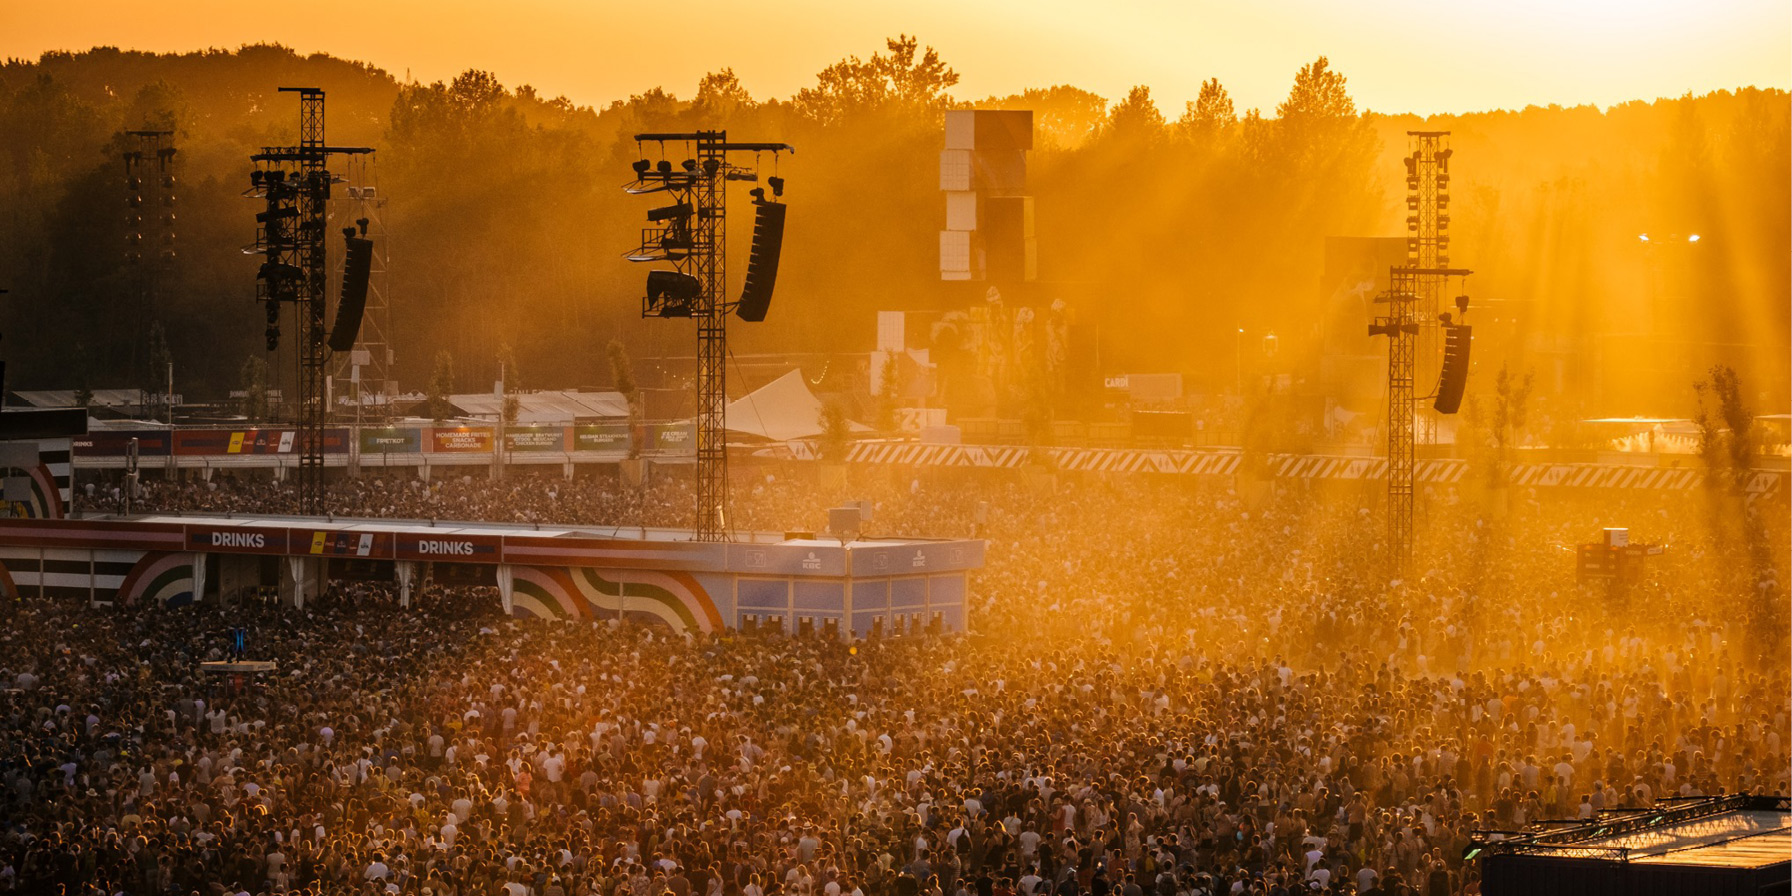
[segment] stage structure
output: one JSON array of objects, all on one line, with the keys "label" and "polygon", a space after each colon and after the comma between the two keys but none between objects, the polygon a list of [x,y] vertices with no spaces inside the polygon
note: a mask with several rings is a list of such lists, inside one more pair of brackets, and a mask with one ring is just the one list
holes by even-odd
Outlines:
[{"label": "stage structure", "polygon": [[332,184],[338,179],[326,168],[331,155],[364,155],[374,150],[364,147],[330,147],[325,142],[325,94],[323,89],[282,87],[279,92],[299,94],[299,142],[297,146],[267,147],[250,157],[256,165],[247,196],[264,200],[267,208],[257,215],[257,241],[244,252],[265,256],[257,278],[257,299],[265,303],[267,351],[278,350],[281,308],[286,304],[294,307],[297,327],[298,408],[297,423],[300,458],[297,480],[301,513],[322,514],[322,497],[324,424],[327,412],[324,381],[328,352],[325,327],[328,265],[326,247],[327,213]]},{"label": "stage structure", "polygon": [[[123,157],[126,193],[126,213],[125,258],[135,294],[131,318],[132,333],[143,334],[158,312],[161,279],[169,272],[175,257],[176,232],[174,163],[177,154],[172,131],[147,129],[125,131]],[[156,382],[166,371],[146,371],[142,365],[148,362],[138,356],[139,341],[132,339],[131,371],[143,383]],[[162,392],[145,390],[144,405],[151,404],[150,395],[162,396]]]},{"label": "stage structure", "polygon": [[357,397],[356,422],[389,419],[398,388],[394,370],[395,356],[391,342],[389,283],[388,197],[379,187],[371,153],[352,156],[347,181],[348,211],[362,235],[372,243],[365,305],[357,340],[351,352],[337,354],[334,366],[334,392],[339,396],[347,391]]},{"label": "stage structure", "polygon": [[382,582],[393,586],[403,608],[423,583],[491,587],[507,616],[574,621],[625,620],[691,633],[765,629],[846,639],[909,633],[966,631],[970,575],[984,564],[984,540],[859,537],[851,541],[805,533],[745,533],[731,543],[695,543],[687,530],[261,516],[148,516],[79,519],[0,519],[0,601],[82,600],[94,606],[230,601],[273,588],[285,606],[300,610],[332,581]]},{"label": "stage structure", "polygon": [[1475,832],[1463,858],[1478,863],[1482,872],[1482,892],[1488,896],[1573,896],[1584,894],[1623,894],[1641,896],[1694,893],[1704,896],[1756,896],[1787,893],[1792,887],[1792,801],[1788,797],[1744,794],[1666,798],[1648,806],[1603,811],[1591,818],[1546,822],[1525,832]]},{"label": "stage structure", "polygon": [[[1375,300],[1388,308],[1369,325],[1369,335],[1389,336],[1387,380],[1387,533],[1390,573],[1403,573],[1411,559],[1414,504],[1414,441],[1435,442],[1435,417],[1428,409],[1419,420],[1414,383],[1421,354],[1428,360],[1438,355],[1436,341],[1441,326],[1460,338],[1440,370],[1440,378],[1466,377],[1468,327],[1453,324],[1448,314],[1439,314],[1438,294],[1449,277],[1467,277],[1472,271],[1449,267],[1448,247],[1449,161],[1454,152],[1445,145],[1449,132],[1408,132],[1413,152],[1403,160],[1407,169],[1407,264],[1390,268],[1389,289]],[[1448,383],[1440,381],[1439,396],[1453,386],[1456,399],[1460,399],[1461,379]],[[1454,413],[1456,404],[1440,402],[1434,411]],[[1457,297],[1458,312],[1466,314],[1467,296]]]},{"label": "stage structure", "polygon": [[[634,136],[638,144],[655,143],[663,154],[668,146],[682,146],[687,156],[676,165],[665,157],[655,163],[643,158],[634,163],[635,179],[624,187],[631,195],[666,193],[672,204],[650,210],[640,245],[624,257],[633,262],[670,262],[675,269],[650,271],[642,317],[696,318],[698,335],[697,502],[694,532],[698,542],[728,541],[725,412],[726,317],[731,312],[752,323],[764,320],[776,274],[784,224],[783,179],[775,174],[766,178],[766,186],[752,188],[755,216],[753,247],[739,300],[726,296],[726,183],[733,181],[758,182],[757,158],[769,152],[775,165],[779,152],[795,152],[790,144],[728,142],[725,130],[684,133],[644,133]],[[756,161],[751,166],[730,161],[752,153]]]}]

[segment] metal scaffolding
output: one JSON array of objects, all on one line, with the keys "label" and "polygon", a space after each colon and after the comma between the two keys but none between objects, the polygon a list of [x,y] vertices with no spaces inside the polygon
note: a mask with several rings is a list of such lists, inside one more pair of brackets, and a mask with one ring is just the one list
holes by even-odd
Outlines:
[{"label": "metal scaffolding", "polygon": [[1394,576],[1406,571],[1413,553],[1415,443],[1436,443],[1436,414],[1428,408],[1421,413],[1414,394],[1414,381],[1421,375],[1434,379],[1441,365],[1442,343],[1438,296],[1447,277],[1469,275],[1469,270],[1449,268],[1449,161],[1453,152],[1446,144],[1449,131],[1411,131],[1411,152],[1406,158],[1408,263],[1390,268],[1390,288],[1375,300],[1388,308],[1371,322],[1368,334],[1389,336],[1387,383],[1387,530],[1389,570]]},{"label": "metal scaffolding", "polygon": [[297,480],[300,514],[322,515],[324,427],[327,414],[324,381],[327,353],[325,323],[328,288],[328,268],[325,236],[333,175],[326,169],[330,154],[371,154],[370,147],[329,147],[325,140],[325,92],[319,88],[283,88],[279,91],[299,93],[299,145],[286,147],[268,147],[250,157],[257,165],[250,195],[267,200],[268,210],[258,217],[257,243],[249,250],[264,255],[267,261],[258,280],[258,298],[268,304],[268,343],[271,351],[279,339],[279,307],[285,303],[294,306],[298,333],[298,408],[296,421],[300,461]]},{"label": "metal scaffolding", "polygon": [[726,181],[757,179],[754,169],[729,163],[730,153],[791,152],[793,147],[780,143],[732,143],[721,130],[685,133],[647,133],[635,135],[637,143],[684,144],[691,154],[676,167],[665,161],[651,169],[644,160],[636,165],[636,179],[625,187],[630,194],[669,193],[675,204],[649,216],[656,224],[643,229],[641,246],[625,256],[633,262],[671,262],[679,274],[694,278],[697,289],[694,296],[656,297],[650,294],[643,304],[643,317],[695,317],[698,334],[698,367],[696,431],[697,500],[694,527],[696,541],[728,541],[726,414],[727,315],[739,304],[726,297]]}]

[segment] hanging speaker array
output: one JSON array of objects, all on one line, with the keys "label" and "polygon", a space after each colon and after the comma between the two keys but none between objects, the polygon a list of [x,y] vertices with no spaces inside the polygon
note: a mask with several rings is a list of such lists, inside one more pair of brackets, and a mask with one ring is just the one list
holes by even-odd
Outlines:
[{"label": "hanging speaker array", "polygon": [[755,221],[750,256],[736,313],[743,321],[762,322],[766,317],[778,270],[787,209],[783,203],[763,202],[755,205]]},{"label": "hanging speaker array", "polygon": [[347,236],[342,284],[336,319],[328,341],[329,348],[337,353],[352,350],[356,342],[364,313],[372,262],[372,241],[363,237]]},{"label": "hanging speaker array", "polygon": [[1472,326],[1464,324],[1445,324],[1445,349],[1436,396],[1433,407],[1438,413],[1453,414],[1457,413],[1463,398],[1469,367],[1472,338]]}]

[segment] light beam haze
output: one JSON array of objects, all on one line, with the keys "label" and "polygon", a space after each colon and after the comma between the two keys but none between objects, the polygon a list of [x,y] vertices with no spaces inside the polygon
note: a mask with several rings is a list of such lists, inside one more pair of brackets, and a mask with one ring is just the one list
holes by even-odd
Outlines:
[{"label": "light beam haze", "polygon": [[1017,93],[1026,88],[1069,84],[1118,100],[1132,84],[1147,84],[1164,113],[1175,118],[1209,76],[1221,79],[1241,110],[1256,107],[1271,115],[1300,66],[1323,54],[1346,76],[1360,108],[1389,113],[1465,112],[1536,105],[1607,104],[1731,88],[1792,86],[1792,4],[1779,0],[1483,0],[1338,2],[1334,0],[974,0],[785,0],[763,4],[693,0],[671,5],[568,0],[312,0],[285,7],[228,0],[167,0],[161,3],[86,0],[78,4],[7,2],[0,14],[0,56],[35,59],[43,52],[107,45],[133,50],[179,52],[265,42],[362,61],[420,81],[445,80],[471,67],[491,71],[506,85],[530,84],[543,94],[599,107],[658,86],[687,99],[704,73],[730,66],[756,98],[789,98],[832,61],[881,51],[883,38],[906,32],[933,46],[964,78],[953,94],[964,101]]}]

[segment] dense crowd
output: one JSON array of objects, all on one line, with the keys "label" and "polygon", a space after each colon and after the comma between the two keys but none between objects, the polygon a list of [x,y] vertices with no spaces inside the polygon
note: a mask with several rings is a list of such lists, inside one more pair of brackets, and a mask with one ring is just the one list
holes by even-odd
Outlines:
[{"label": "dense crowd", "polygon": [[[1381,525],[1360,491],[1244,488],[1206,480],[888,472],[825,487],[799,466],[737,470],[733,503],[741,528],[813,528],[842,497],[873,499],[872,532],[988,537],[987,568],[975,580],[970,635],[904,637],[854,645],[773,634],[692,635],[617,623],[571,624],[503,619],[489,591],[432,589],[405,611],[379,585],[340,585],[301,612],[259,602],[165,608],[16,603],[0,646],[0,891],[92,893],[351,893],[654,896],[1205,896],[1238,893],[1478,893],[1476,868],[1462,859],[1468,835],[1704,793],[1789,793],[1789,663],[1745,621],[1759,605],[1785,605],[1787,518],[1784,505],[1722,505],[1702,493],[1549,497],[1517,492],[1501,512],[1483,495],[1427,493],[1414,574],[1390,582],[1379,565]],[[609,479],[361,479],[331,485],[330,504],[341,515],[501,519],[616,527],[683,523],[692,504],[687,481],[666,475],[638,490]],[[1622,595],[1575,583],[1572,547],[1610,524],[1667,547],[1642,582]],[[289,493],[263,481],[152,485],[136,506],[193,512],[280,510]],[[201,677],[198,661],[230,655],[231,628],[248,628],[248,655],[276,661],[278,671],[239,687]]]}]

